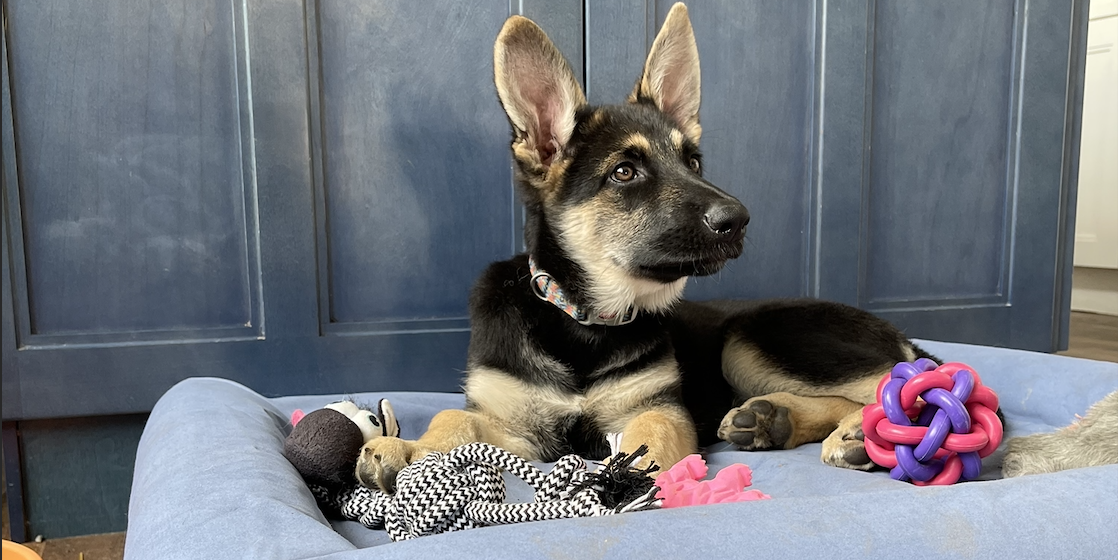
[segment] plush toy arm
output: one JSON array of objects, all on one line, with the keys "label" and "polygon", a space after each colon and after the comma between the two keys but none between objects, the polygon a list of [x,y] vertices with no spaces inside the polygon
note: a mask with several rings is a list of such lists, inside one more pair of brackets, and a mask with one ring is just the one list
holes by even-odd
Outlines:
[{"label": "plush toy arm", "polygon": [[389,437],[399,437],[400,429],[398,421],[392,407],[387,399],[381,399],[378,403],[378,415],[381,419],[382,435]]}]

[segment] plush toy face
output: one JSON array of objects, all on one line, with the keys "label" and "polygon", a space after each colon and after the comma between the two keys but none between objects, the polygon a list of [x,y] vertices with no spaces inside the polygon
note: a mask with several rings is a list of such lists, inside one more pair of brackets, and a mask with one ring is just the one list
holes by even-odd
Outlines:
[{"label": "plush toy face", "polygon": [[361,431],[364,443],[376,437],[388,436],[393,437],[398,436],[399,428],[393,411],[387,399],[382,399],[378,404],[378,410],[374,411],[358,407],[353,401],[341,401],[329,404],[324,407],[341,413],[350,419]]}]

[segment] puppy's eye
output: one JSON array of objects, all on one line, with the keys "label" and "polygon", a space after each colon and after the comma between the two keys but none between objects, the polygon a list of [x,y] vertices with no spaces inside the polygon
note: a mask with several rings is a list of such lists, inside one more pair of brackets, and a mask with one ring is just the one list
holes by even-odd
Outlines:
[{"label": "puppy's eye", "polygon": [[689,161],[689,165],[691,170],[697,174],[701,174],[702,169],[701,160],[697,157],[691,157]]},{"label": "puppy's eye", "polygon": [[636,170],[630,163],[624,163],[617,166],[612,173],[611,178],[617,182],[624,183],[632,181],[636,176]]}]

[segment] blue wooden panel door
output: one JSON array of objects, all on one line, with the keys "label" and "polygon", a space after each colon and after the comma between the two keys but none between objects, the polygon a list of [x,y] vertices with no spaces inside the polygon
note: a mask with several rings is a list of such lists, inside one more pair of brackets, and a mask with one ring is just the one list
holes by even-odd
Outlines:
[{"label": "blue wooden panel door", "polygon": [[[6,0],[2,32],[3,328],[3,416],[10,419],[145,411],[173,383],[188,376],[213,375],[239,380],[267,394],[399,389],[454,390],[467,343],[466,292],[484,263],[513,253],[521,245],[519,208],[512,194],[507,127],[491,86],[491,39],[514,10],[538,20],[569,57],[592,102],[618,102],[630,88],[670,2],[485,2],[315,1],[189,2]],[[689,3],[703,63],[704,148],[710,178],[746,202],[753,214],[746,254],[717,276],[693,281],[690,298],[816,296],[860,305],[895,321],[912,335],[1047,350],[1060,346],[1066,310],[1085,13],[1080,0],[886,2],[842,0],[695,0]]]},{"label": "blue wooden panel door", "polygon": [[3,415],[6,420],[146,411],[169,386],[188,376],[213,375],[241,381],[266,394],[457,389],[468,337],[466,303],[469,286],[486,263],[509,256],[520,246],[520,216],[513,196],[507,123],[492,87],[492,40],[513,10],[541,20],[582,73],[581,2],[524,2],[274,1],[12,0],[3,2]]},{"label": "blue wooden panel door", "polygon": [[[716,277],[693,280],[686,295],[695,299],[806,296],[826,298],[860,306],[895,322],[912,336],[1052,351],[1065,344],[1070,274],[1070,239],[1085,19],[1084,3],[1068,0],[886,2],[860,1],[695,0],[688,3],[702,63],[705,166],[712,181],[743,200],[752,213],[745,255]],[[589,4],[587,86],[592,102],[617,102],[629,88],[670,2],[636,1]],[[595,49],[596,40],[624,54]]]}]

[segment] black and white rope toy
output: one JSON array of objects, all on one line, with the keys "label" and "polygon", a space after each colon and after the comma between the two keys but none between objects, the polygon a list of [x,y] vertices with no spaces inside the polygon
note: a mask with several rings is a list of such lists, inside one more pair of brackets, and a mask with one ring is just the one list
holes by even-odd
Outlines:
[{"label": "black and white rope toy", "polygon": [[[656,490],[646,472],[632,469],[631,464],[641,457],[620,455],[596,473],[590,473],[584,460],[576,455],[563,456],[547,474],[527,461],[493,445],[478,442],[463,445],[445,453],[431,453],[402,470],[398,475],[396,494],[390,494],[360,486],[341,492],[331,492],[321,486],[311,486],[312,494],[328,509],[341,512],[343,517],[360,522],[370,528],[384,528],[393,541],[483,526],[565,518],[598,516],[657,508]],[[501,471],[508,471],[535,488],[535,502],[505,503],[506,490]],[[611,504],[609,499],[634,493],[639,493],[636,498]]]},{"label": "black and white rope toy", "polygon": [[[304,475],[309,487],[322,509],[359,522],[370,528],[384,528],[393,541],[483,526],[553,519],[598,516],[658,508],[657,490],[648,474],[658,467],[639,469],[633,467],[647,450],[644,445],[632,454],[618,453],[605,465],[591,473],[585,461],[577,455],[563,456],[547,474],[522,458],[495,446],[481,442],[462,445],[446,453],[431,453],[400,471],[395,495],[357,485],[323,484]],[[519,477],[535,490],[534,502],[505,503],[506,491],[502,470]],[[382,402],[377,411],[391,408]]]}]

